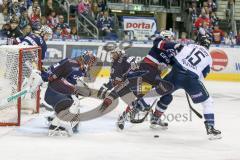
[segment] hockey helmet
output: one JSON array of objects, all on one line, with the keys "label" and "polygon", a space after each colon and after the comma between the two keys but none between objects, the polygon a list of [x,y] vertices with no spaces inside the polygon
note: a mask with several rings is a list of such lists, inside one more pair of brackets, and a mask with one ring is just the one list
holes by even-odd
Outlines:
[{"label": "hockey helmet", "polygon": [[160,36],[166,39],[166,38],[171,40],[172,39],[173,39],[175,35],[174,34],[173,32],[168,30],[163,30],[165,31],[160,32]]},{"label": "hockey helmet", "polygon": [[53,32],[51,28],[46,25],[44,25],[40,28],[40,32],[39,30],[41,36],[43,36],[47,35],[49,39],[52,37]]},{"label": "hockey helmet", "polygon": [[199,45],[200,45],[208,49],[209,49],[210,45],[211,45],[211,41],[212,41],[211,37],[210,37],[207,35],[203,35],[199,37],[196,43]]}]

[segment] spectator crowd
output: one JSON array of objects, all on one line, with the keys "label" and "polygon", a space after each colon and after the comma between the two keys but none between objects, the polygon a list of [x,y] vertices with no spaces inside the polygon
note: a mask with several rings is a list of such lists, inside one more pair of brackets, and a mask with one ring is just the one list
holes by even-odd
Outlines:
[{"label": "spectator crowd", "polygon": [[[67,11],[64,8],[64,0],[55,1],[51,0],[43,0],[45,1],[37,0],[0,0],[0,36],[2,37],[15,38],[19,37],[26,36],[30,33],[36,31],[40,29],[42,25],[48,25],[53,31],[52,39],[72,39],[77,40],[81,38],[78,33],[78,29],[76,23],[66,23],[67,19],[66,18]],[[109,16],[105,0],[99,0],[94,2],[94,3],[90,0],[69,0],[70,4],[71,12],[78,17],[80,13],[81,14],[88,18],[93,23],[98,26],[102,36],[108,36],[112,33],[113,29],[113,22],[111,17]],[[57,1],[57,5],[53,3]]]},{"label": "spectator crowd", "polygon": [[[193,39],[195,39],[199,30],[204,32],[212,37],[212,42],[215,44],[236,45],[234,44],[240,45],[240,29],[238,35],[234,36],[232,31],[228,32],[221,29],[219,25],[220,20],[217,16],[216,14],[217,8],[217,0],[209,0],[199,1],[193,0],[189,3],[189,7],[185,10],[190,16],[192,21],[192,25],[193,35],[191,35]],[[234,2],[231,0],[229,0],[229,4]]]}]

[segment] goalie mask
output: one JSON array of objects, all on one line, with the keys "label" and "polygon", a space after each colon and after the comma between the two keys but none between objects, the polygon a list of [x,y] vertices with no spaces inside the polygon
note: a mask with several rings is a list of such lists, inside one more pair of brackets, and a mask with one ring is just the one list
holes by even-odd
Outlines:
[{"label": "goalie mask", "polygon": [[82,65],[88,70],[94,65],[95,65],[97,59],[93,52],[91,51],[86,51],[81,55],[79,55],[81,56],[77,58],[77,61]]},{"label": "goalie mask", "polygon": [[109,51],[111,58],[113,61],[116,60],[117,60],[121,57],[125,55],[125,51],[121,49],[118,47],[117,48],[113,49],[115,50]]}]

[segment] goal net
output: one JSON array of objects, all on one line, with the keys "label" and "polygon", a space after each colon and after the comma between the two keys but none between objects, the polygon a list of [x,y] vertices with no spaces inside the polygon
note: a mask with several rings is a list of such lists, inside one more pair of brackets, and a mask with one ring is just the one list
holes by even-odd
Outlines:
[{"label": "goal net", "polygon": [[[41,50],[39,47],[23,45],[4,45],[0,47],[0,56],[1,54],[0,63],[0,126],[10,126],[15,125],[19,126],[21,119],[21,113],[23,113],[23,110],[27,110],[28,112],[35,113],[39,112],[40,89],[37,89],[34,93],[29,93],[23,92],[27,81],[31,75],[32,69],[36,69],[41,70]],[[21,92],[21,95],[17,94]],[[29,63],[31,66],[30,68]]]}]

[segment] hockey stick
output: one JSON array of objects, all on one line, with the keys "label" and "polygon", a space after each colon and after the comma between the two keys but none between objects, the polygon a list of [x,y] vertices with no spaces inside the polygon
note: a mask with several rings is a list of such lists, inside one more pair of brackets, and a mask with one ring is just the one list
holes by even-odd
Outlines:
[{"label": "hockey stick", "polygon": [[136,124],[144,122],[149,113],[152,111],[152,107],[154,106],[157,100],[157,98],[152,104],[150,107],[150,108],[147,112],[143,118],[139,119],[131,119],[130,122]]},{"label": "hockey stick", "polygon": [[188,104],[190,109],[201,119],[202,119],[202,115],[197,111],[193,108],[190,102],[190,100],[188,94],[185,92]]}]

